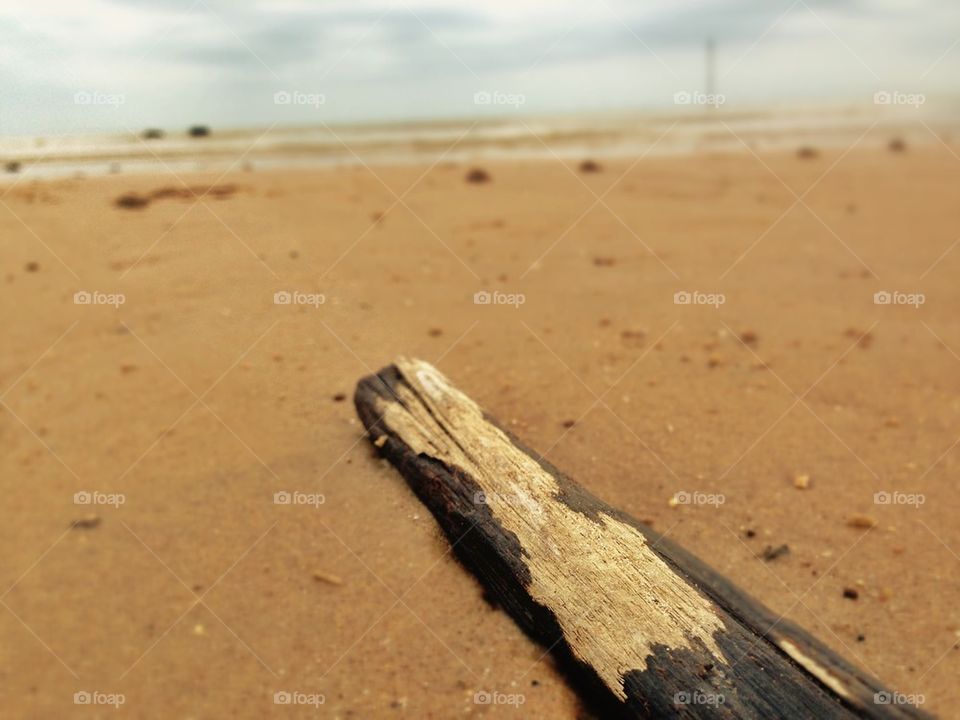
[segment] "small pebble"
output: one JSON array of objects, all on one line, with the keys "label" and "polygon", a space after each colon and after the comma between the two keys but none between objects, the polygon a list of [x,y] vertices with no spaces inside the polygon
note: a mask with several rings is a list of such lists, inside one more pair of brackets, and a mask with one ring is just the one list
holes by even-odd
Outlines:
[{"label": "small pebble", "polygon": [[75,520],[71,523],[71,528],[76,529],[93,529],[99,526],[101,522],[101,518],[94,515],[90,515],[81,519]]},{"label": "small pebble", "polygon": [[646,331],[642,329],[633,328],[635,329],[626,329],[621,332],[621,341],[624,346],[634,348],[638,348],[644,346],[646,335]]},{"label": "small pebble", "polygon": [[868,516],[860,514],[855,514],[848,517],[846,524],[850,527],[862,529],[868,529],[876,527],[878,521]]},{"label": "small pebble", "polygon": [[852,327],[845,330],[845,336],[856,339],[857,345],[863,349],[867,349],[872,345],[873,337],[869,331],[863,331]]},{"label": "small pebble", "polygon": [[854,588],[843,588],[843,596],[845,599],[856,600],[859,598],[859,591]]},{"label": "small pebble", "polygon": [[118,197],[115,201],[115,203],[118,207],[126,209],[141,209],[149,205],[151,201],[150,198],[139,196],[133,193],[129,193]]},{"label": "small pebble", "polygon": [[25,269],[27,272],[34,273],[38,271],[40,266],[38,262],[34,261],[26,262]]},{"label": "small pebble", "polygon": [[318,571],[313,573],[313,579],[318,582],[321,582],[337,586],[343,585],[343,581],[339,576],[328,573]]},{"label": "small pebble", "polygon": [[761,554],[761,558],[767,562],[772,561],[784,555],[789,554],[790,550],[788,544],[783,544],[775,548],[771,546],[766,547]]},{"label": "small pebble", "polygon": [[490,182],[491,178],[489,174],[486,170],[479,168],[474,168],[467,173],[466,180],[469,183],[477,184]]},{"label": "small pebble", "polygon": [[810,476],[807,474],[798,474],[794,476],[793,485],[798,489],[808,489],[810,485]]}]

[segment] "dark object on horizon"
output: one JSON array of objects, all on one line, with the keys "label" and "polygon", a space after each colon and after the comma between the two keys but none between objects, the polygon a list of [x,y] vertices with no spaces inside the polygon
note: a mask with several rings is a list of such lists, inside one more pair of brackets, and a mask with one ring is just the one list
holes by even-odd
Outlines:
[{"label": "dark object on horizon", "polygon": [[530,637],[552,651],[577,691],[599,718],[817,718],[821,720],[930,717],[909,704],[877,702],[876,697],[892,697],[875,678],[840,657],[805,631],[758,603],[725,577],[648,525],[601,501],[527,447],[427,362],[404,358],[359,382],[353,400],[376,451],[396,467],[423,504],[431,511],[463,566],[477,577],[491,603],[507,612]]},{"label": "dark object on horizon", "polygon": [[190,137],[198,138],[210,136],[211,132],[208,126],[200,125],[190,126],[188,133]]},{"label": "dark object on horizon", "polygon": [[127,193],[117,198],[115,203],[118,207],[126,209],[142,209],[151,203],[149,198],[140,196],[134,193]]},{"label": "dark object on horizon", "polygon": [[7,173],[18,173],[22,168],[21,162],[17,161],[9,161],[5,163],[4,168]]},{"label": "dark object on horizon", "polygon": [[149,128],[143,131],[142,136],[145,139],[160,139],[164,138],[165,134],[163,130],[156,128]]},{"label": "dark object on horizon", "polygon": [[897,137],[890,140],[888,145],[888,149],[892,152],[904,152],[906,149],[906,142],[901,138]]},{"label": "dark object on horizon", "polygon": [[804,159],[811,159],[819,157],[819,151],[812,147],[808,146],[803,146],[797,150],[797,157]]},{"label": "dark object on horizon", "polygon": [[584,173],[596,173],[602,170],[601,166],[595,161],[591,159],[586,159],[581,162],[579,166],[580,171]]},{"label": "dark object on horizon", "polygon": [[470,183],[485,183],[490,182],[491,178],[488,172],[481,168],[474,168],[469,171],[466,177],[466,181]]}]

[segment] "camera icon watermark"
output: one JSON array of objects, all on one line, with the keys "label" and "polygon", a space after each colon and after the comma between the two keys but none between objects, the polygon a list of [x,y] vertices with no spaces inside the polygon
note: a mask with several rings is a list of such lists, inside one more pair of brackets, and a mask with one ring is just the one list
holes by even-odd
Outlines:
[{"label": "camera icon watermark", "polygon": [[522,293],[506,293],[498,291],[479,291],[473,294],[473,303],[476,305],[511,305],[517,308],[526,303],[526,296]]},{"label": "camera icon watermark", "polygon": [[906,93],[898,91],[892,91],[882,90],[874,93],[873,99],[874,105],[893,106],[909,106],[918,108],[926,102],[925,95],[918,93]]},{"label": "camera icon watermark", "polygon": [[873,302],[877,305],[903,305],[912,306],[915,308],[925,304],[926,300],[925,294],[921,293],[907,293],[896,291],[879,291],[873,294]]},{"label": "camera icon watermark", "polygon": [[325,495],[318,493],[306,493],[298,491],[278,491],[273,494],[273,503],[276,505],[300,505],[311,506],[317,508],[325,503]]},{"label": "camera icon watermark", "polygon": [[317,309],[327,301],[325,295],[317,293],[308,293],[297,291],[276,291],[273,296],[273,301],[275,305],[300,305],[311,306]]},{"label": "camera icon watermark", "polygon": [[74,305],[105,305],[112,306],[116,309],[121,305],[125,304],[126,298],[123,293],[105,293],[97,291],[91,291],[81,290],[74,293],[73,298]]},{"label": "camera icon watermark", "polygon": [[674,293],[673,298],[674,305],[708,305],[717,308],[726,303],[726,298],[724,294],[720,293],[707,293],[696,291],[679,291]]},{"label": "camera icon watermark", "polygon": [[317,109],[326,104],[326,98],[325,94],[319,93],[309,93],[296,90],[289,91],[285,90],[274,92],[273,99],[274,105],[287,106],[303,106],[312,107]]}]

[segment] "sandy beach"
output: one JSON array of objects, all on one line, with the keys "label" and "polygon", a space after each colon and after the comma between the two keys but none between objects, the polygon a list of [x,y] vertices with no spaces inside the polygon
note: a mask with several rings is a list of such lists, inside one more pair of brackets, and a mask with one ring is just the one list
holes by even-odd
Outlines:
[{"label": "sandy beach", "polygon": [[[958,244],[960,144],[931,136],[891,152],[890,132],[861,128],[837,144],[752,150],[737,142],[723,152],[603,156],[592,173],[567,153],[533,159],[437,155],[431,161],[304,168],[262,167],[38,179],[10,176],[0,190],[3,352],[0,361],[3,521],[0,525],[0,698],[10,718],[114,717],[112,707],[76,708],[74,693],[122,694],[125,717],[590,718],[543,648],[531,643],[456,562],[430,514],[365,439],[351,400],[356,381],[403,354],[432,362],[522,439],[603,499],[646,521],[842,654],[942,718],[960,718],[960,532],[956,486],[960,455],[960,250]],[[477,692],[522,696],[514,706],[477,704]],[[275,693],[300,693],[301,705],[278,709]],[[465,181],[476,166],[486,170],[488,182]]]}]

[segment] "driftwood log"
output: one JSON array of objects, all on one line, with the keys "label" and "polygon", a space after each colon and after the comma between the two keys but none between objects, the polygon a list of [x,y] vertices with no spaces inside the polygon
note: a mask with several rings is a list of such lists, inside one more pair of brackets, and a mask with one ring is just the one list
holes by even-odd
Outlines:
[{"label": "driftwood log", "polygon": [[400,358],[396,363],[358,382],[355,406],[375,446],[399,471],[437,520],[461,562],[479,579],[491,600],[503,607],[530,636],[552,651],[587,704],[603,717],[768,718],[930,718],[798,627],[765,608],[697,558],[628,515],[600,501],[516,439],[427,362]]}]

